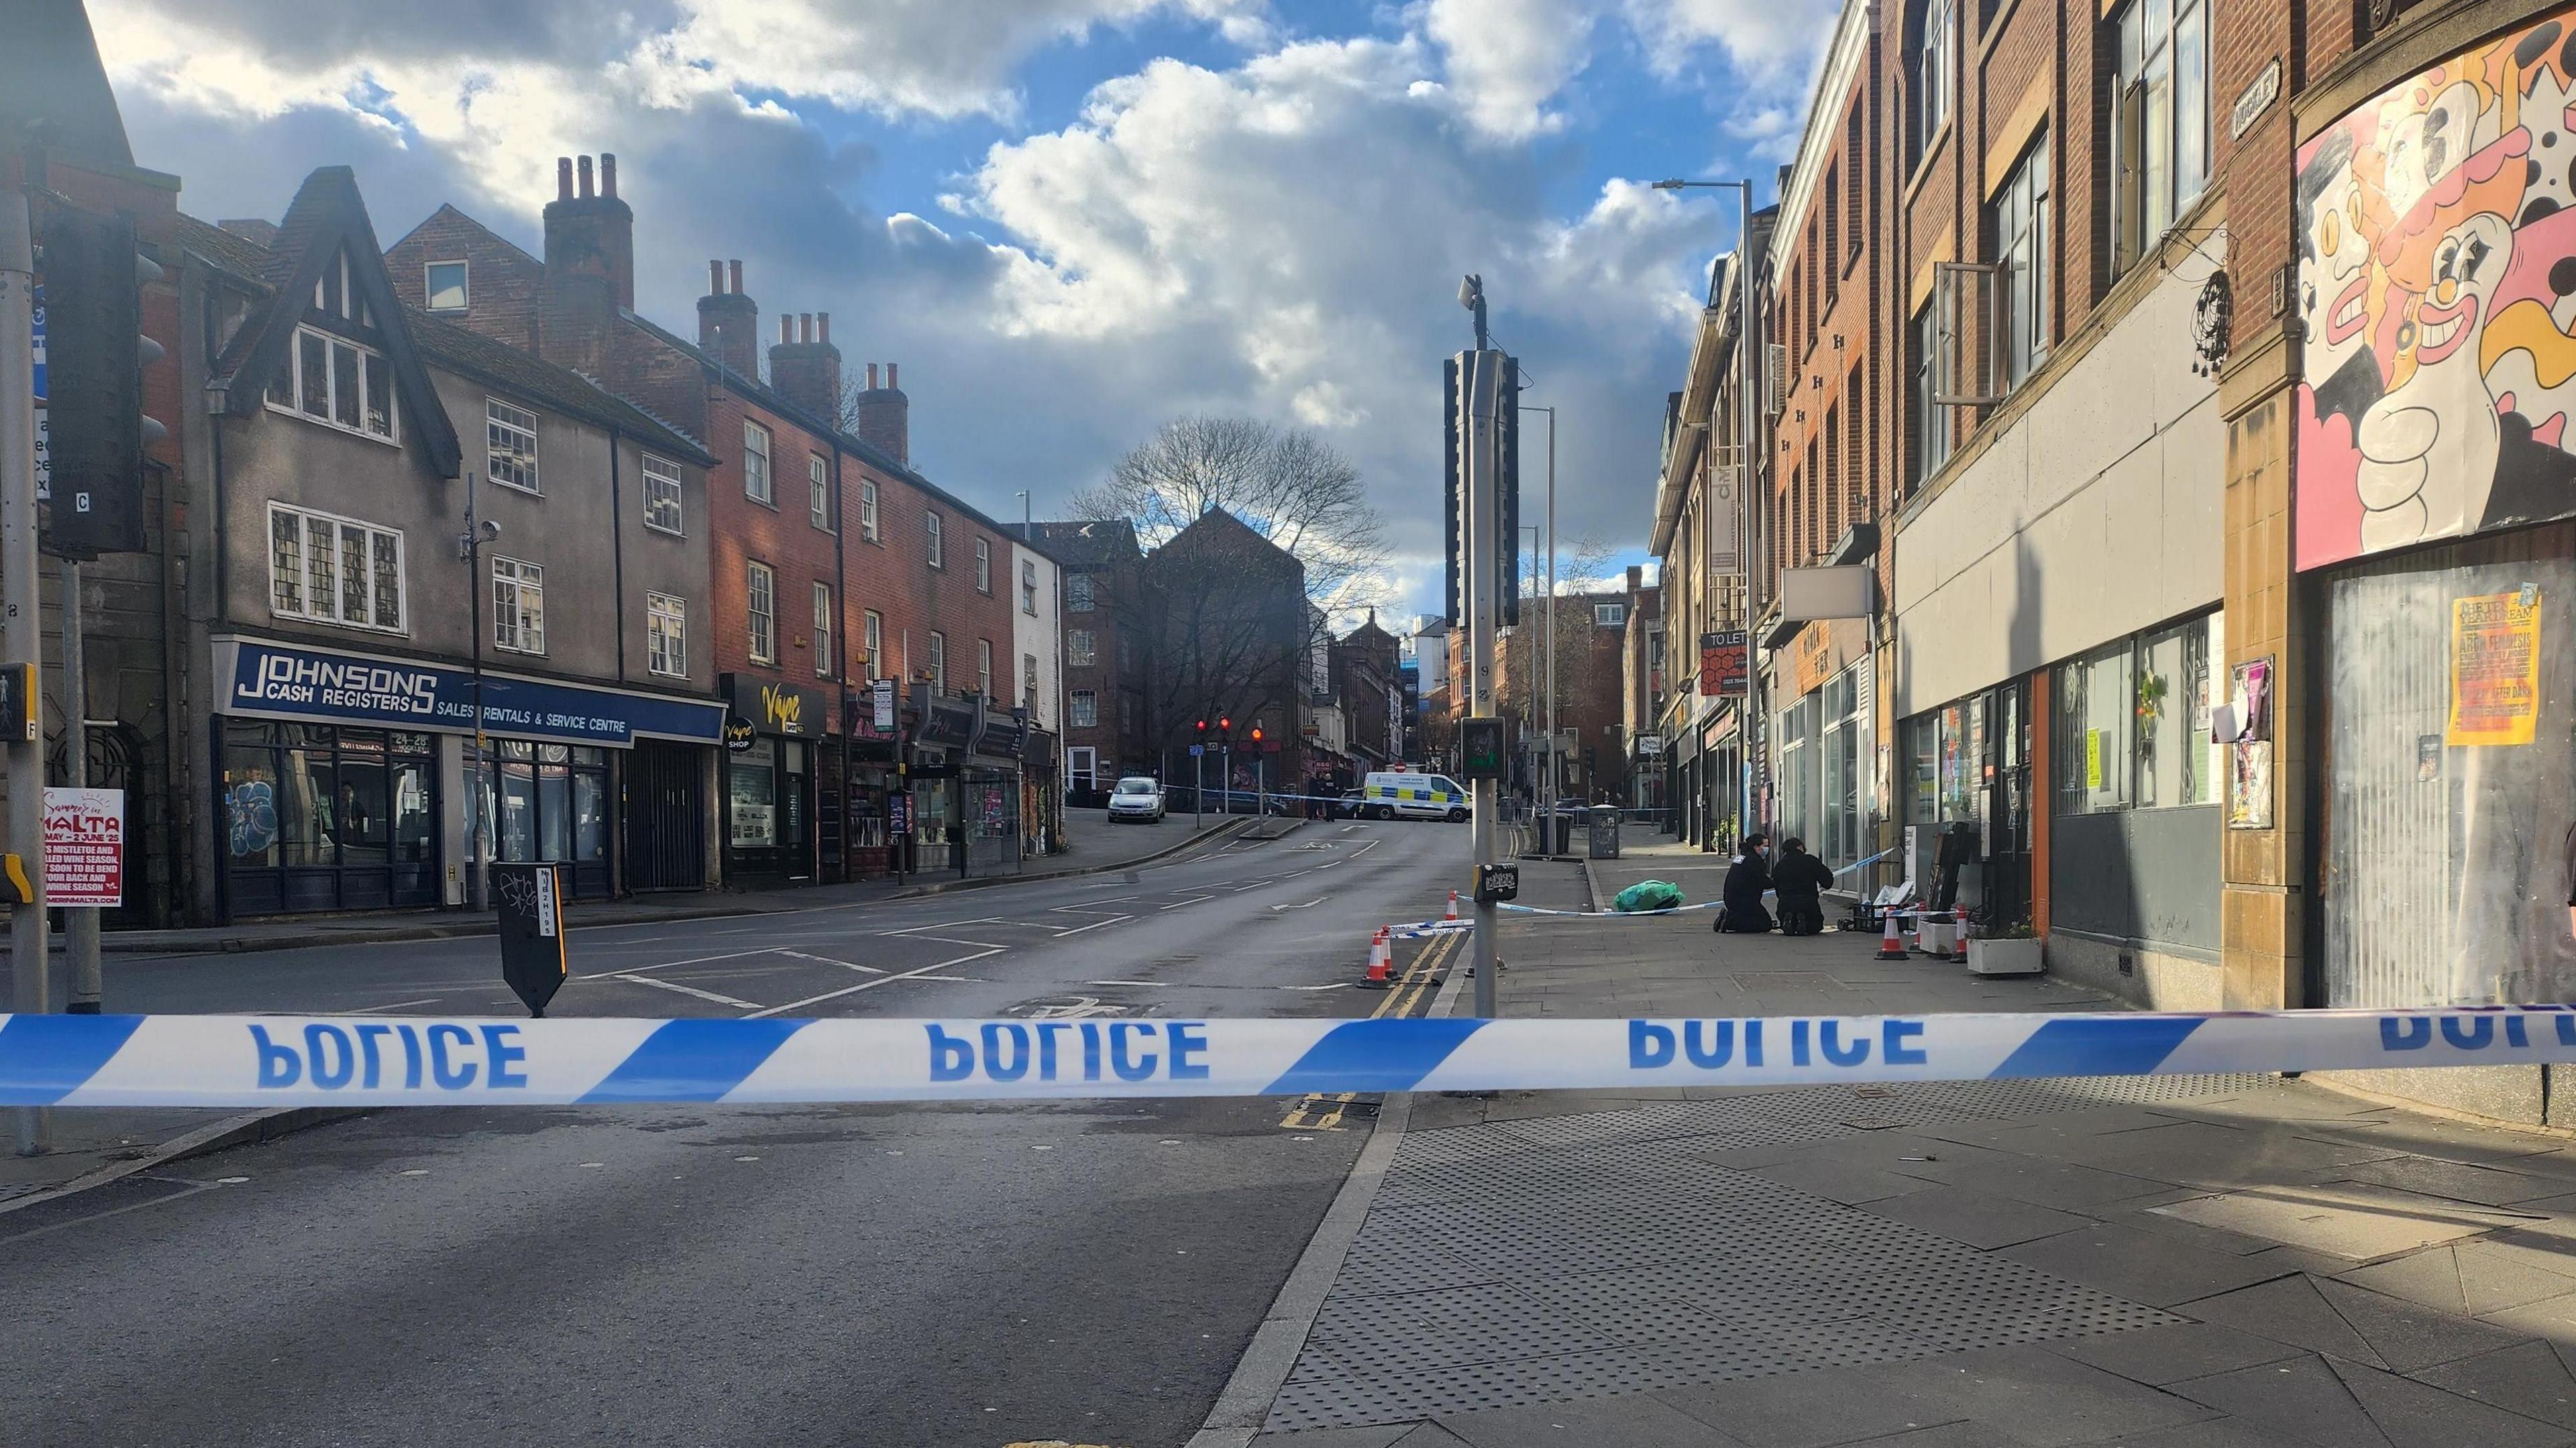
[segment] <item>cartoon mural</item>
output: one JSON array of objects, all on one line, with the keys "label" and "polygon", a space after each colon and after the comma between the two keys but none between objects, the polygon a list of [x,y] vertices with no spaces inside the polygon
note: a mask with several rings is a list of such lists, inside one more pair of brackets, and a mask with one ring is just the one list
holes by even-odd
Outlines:
[{"label": "cartoon mural", "polygon": [[2396,86],[2315,136],[2299,153],[2296,190],[2303,355],[2297,438],[2297,567],[2303,570],[2410,544],[2576,514],[2576,439],[2566,436],[2576,404],[2576,31],[2576,9],[2499,37]]}]

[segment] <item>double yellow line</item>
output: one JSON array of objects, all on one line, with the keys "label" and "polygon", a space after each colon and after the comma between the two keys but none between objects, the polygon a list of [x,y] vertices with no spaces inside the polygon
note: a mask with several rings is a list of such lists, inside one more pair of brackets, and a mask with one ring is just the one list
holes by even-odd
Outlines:
[{"label": "double yellow line", "polygon": [[[1415,1013],[1417,1007],[1427,1007],[1437,975],[1457,952],[1466,935],[1461,931],[1435,937],[1430,947],[1422,951],[1368,1018],[1401,1018]],[[1310,1094],[1301,1099],[1280,1123],[1282,1130],[1336,1130],[1357,1094],[1346,1092],[1332,1095]]]}]

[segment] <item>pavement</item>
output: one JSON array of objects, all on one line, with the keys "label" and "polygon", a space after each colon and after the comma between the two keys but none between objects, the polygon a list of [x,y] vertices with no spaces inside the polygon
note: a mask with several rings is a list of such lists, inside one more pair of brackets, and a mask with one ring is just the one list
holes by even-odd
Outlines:
[{"label": "pavement", "polygon": [[[1060,853],[1027,858],[1016,875],[961,878],[948,868],[908,875],[762,891],[714,890],[644,894],[621,900],[575,902],[571,908],[584,926],[625,925],[778,913],[829,905],[861,904],[1112,870],[1168,855],[1199,839],[1277,824],[1247,816],[1212,820],[1200,829],[1186,815],[1155,822],[1108,824],[1104,811],[1075,811],[1077,832]],[[120,954],[213,953],[488,936],[496,930],[492,920],[466,911],[392,910],[258,918],[220,926],[104,932],[101,951]]]},{"label": "pavement", "polygon": [[[1370,1137],[1373,1100],[1253,1099],[880,1106],[386,1110],[135,1173],[83,1192],[0,1203],[1,1442],[18,1445],[381,1444],[483,1439],[640,1444],[1130,1445],[1179,1443],[1203,1419]],[[1435,913],[1464,861],[1465,832],[1423,824],[1331,822],[1267,842],[1226,839],[1120,874],[730,920],[576,930],[573,975],[549,1015],[1329,1016],[1419,1014],[1454,939],[1405,943],[1396,991],[1356,991],[1370,922]],[[110,1008],[447,1013],[504,1009],[488,942],[428,942],[109,962]]]},{"label": "pavement", "polygon": [[[2228,1076],[1767,1089],[1680,1089],[1629,1096],[1545,1091],[1412,1098],[1385,1167],[1266,1411],[1200,1433],[1198,1448],[1491,1448],[1607,1444],[1679,1448],[1976,1448],[2092,1444],[2193,1448],[2576,1444],[2576,1158],[2565,1138],[2445,1120],[2278,1076]],[[1700,913],[1634,920],[1515,919],[1504,927],[1500,1009],[1512,1017],[2122,1009],[2051,978],[1978,980],[1946,962],[1875,962],[1873,938],[1716,936]],[[1695,900],[1712,897],[1722,860],[1656,841],[1616,862],[1524,867],[1523,902],[1572,909],[1646,877],[1674,880]]]}]

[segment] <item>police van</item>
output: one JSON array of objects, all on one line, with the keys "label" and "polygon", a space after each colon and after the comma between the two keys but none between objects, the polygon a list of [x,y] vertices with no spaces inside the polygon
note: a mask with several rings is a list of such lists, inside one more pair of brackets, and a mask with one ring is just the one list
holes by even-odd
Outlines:
[{"label": "police van", "polygon": [[1444,776],[1407,772],[1372,772],[1365,775],[1360,811],[1364,817],[1379,820],[1402,818],[1433,819],[1462,822],[1469,818],[1469,796],[1464,787]]}]

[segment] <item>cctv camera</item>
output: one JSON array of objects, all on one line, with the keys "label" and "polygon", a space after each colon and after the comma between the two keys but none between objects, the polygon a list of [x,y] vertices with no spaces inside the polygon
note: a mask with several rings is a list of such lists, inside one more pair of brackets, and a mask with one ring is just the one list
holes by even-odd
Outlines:
[{"label": "cctv camera", "polygon": [[487,537],[497,540],[502,534],[502,526],[495,520],[486,519],[481,523]]}]

